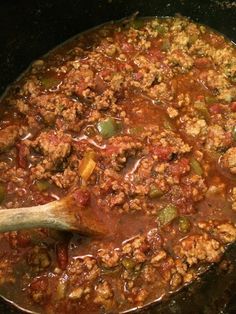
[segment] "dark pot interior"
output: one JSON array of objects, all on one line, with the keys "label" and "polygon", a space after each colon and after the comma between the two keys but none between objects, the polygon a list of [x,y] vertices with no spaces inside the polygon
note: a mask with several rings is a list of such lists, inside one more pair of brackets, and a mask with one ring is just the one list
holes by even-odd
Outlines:
[{"label": "dark pot interior", "polygon": [[[91,27],[113,19],[119,19],[138,11],[141,16],[172,16],[176,14],[187,16],[198,22],[206,24],[214,28],[227,36],[232,40],[236,42],[236,1],[196,0],[26,0],[22,1],[16,0],[1,0],[0,7],[0,94],[4,91],[8,84],[15,80],[20,73],[34,60],[55,46],[76,34]],[[232,246],[225,258],[232,262],[232,271],[227,273],[215,267],[199,281],[177,294],[170,300],[145,311],[145,313],[175,313],[194,314],[207,313],[217,314],[236,313],[236,247]],[[0,313],[20,313],[15,310],[11,310],[3,301],[0,305]]]}]

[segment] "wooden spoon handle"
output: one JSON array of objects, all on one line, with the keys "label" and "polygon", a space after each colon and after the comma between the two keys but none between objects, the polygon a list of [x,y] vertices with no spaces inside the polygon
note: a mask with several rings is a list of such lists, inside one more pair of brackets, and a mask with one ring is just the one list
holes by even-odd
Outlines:
[{"label": "wooden spoon handle", "polygon": [[58,200],[44,205],[40,205],[26,208],[4,209],[0,210],[0,232],[3,232],[16,230],[32,228],[43,227],[47,228],[48,227],[63,230],[71,230],[70,226],[67,222],[63,220],[63,214],[61,218],[54,214],[53,209],[56,208],[60,211],[61,204]]},{"label": "wooden spoon handle", "polygon": [[54,201],[44,205],[39,205],[30,207],[22,208],[4,209],[0,210],[0,232],[12,231],[17,230],[33,228],[51,228],[61,230],[78,232],[84,235],[98,236],[106,234],[108,231],[102,222],[90,208],[84,208],[74,202],[73,197],[68,197],[63,199]]}]

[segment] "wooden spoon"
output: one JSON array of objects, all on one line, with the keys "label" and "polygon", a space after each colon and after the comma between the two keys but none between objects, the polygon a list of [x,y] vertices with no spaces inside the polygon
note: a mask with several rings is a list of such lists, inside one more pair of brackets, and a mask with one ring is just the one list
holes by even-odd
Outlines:
[{"label": "wooden spoon", "polygon": [[43,205],[21,208],[4,209],[0,210],[0,232],[13,231],[17,230],[42,227],[77,232],[86,235],[102,235],[108,232],[104,225],[91,208],[81,205],[75,194],[79,191],[75,191],[64,198]]}]

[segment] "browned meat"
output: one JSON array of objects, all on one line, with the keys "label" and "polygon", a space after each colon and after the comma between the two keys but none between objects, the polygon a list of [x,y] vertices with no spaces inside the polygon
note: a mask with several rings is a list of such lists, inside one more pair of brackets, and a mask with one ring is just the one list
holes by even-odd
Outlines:
[{"label": "browned meat", "polygon": [[19,134],[19,127],[14,125],[13,125],[0,130],[0,152],[3,152],[14,145]]},{"label": "browned meat", "polygon": [[222,160],[224,167],[228,169],[232,174],[236,174],[236,147],[232,147],[234,148],[229,148],[223,156]]}]

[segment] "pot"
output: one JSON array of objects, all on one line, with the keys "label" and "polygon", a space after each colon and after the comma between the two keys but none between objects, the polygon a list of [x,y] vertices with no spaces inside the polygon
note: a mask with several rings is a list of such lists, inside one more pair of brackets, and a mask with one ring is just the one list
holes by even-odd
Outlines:
[{"label": "pot", "polygon": [[[0,94],[4,92],[7,86],[19,76],[21,72],[25,70],[30,63],[60,43],[80,32],[113,19],[120,19],[138,11],[140,16],[172,16],[179,14],[189,17],[197,22],[205,24],[219,31],[232,40],[236,42],[236,3],[232,1],[204,0],[90,0],[26,0],[22,1],[14,0],[1,0],[0,6]],[[143,311],[141,313],[171,313],[198,314],[202,313],[213,314],[221,313],[225,314],[236,313],[236,246],[232,244],[225,256],[226,263],[231,263],[231,271],[226,271],[221,267],[215,266],[210,270],[197,282],[183,289],[168,300]],[[1,301],[0,306],[0,313],[10,313],[14,314],[23,313]]]}]

